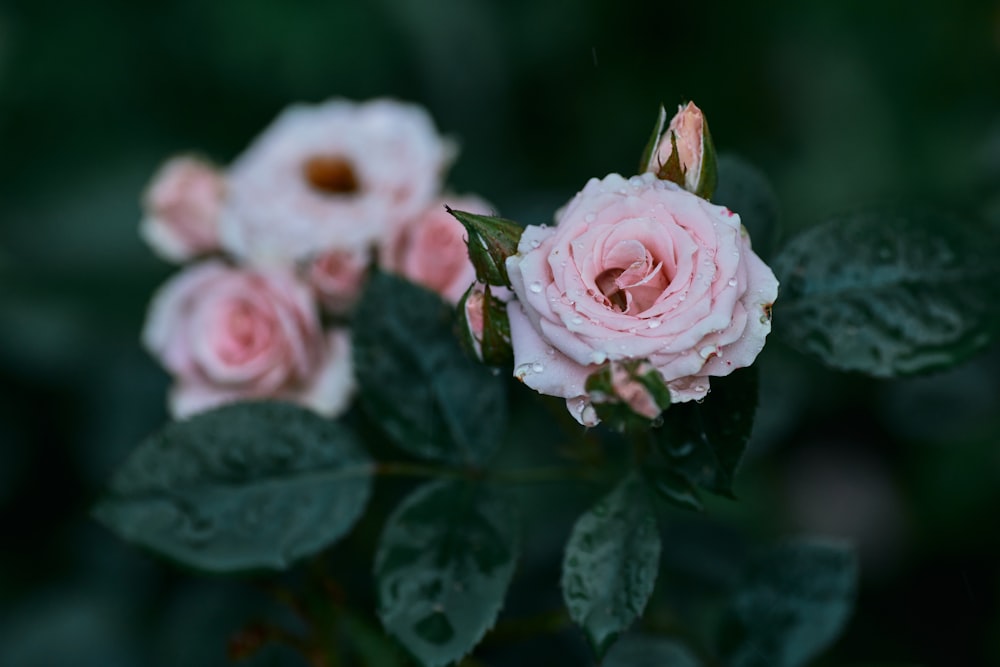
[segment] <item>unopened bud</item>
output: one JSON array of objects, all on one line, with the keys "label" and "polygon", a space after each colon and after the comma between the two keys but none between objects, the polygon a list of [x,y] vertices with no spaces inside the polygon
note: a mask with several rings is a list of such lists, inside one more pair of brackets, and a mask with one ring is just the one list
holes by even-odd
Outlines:
[{"label": "unopened bud", "polygon": [[659,178],[670,181],[705,199],[710,199],[717,183],[717,170],[716,157],[707,122],[702,112],[692,101],[685,106],[681,106],[664,131],[666,113],[662,107],[641,164],[642,171],[654,173]]}]

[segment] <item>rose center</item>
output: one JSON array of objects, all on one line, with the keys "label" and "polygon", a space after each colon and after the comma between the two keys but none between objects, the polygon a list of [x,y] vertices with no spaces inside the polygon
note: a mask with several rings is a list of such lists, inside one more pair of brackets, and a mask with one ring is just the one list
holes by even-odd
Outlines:
[{"label": "rose center", "polygon": [[653,305],[668,281],[662,270],[662,263],[657,263],[652,255],[641,242],[634,240],[626,240],[616,244],[604,256],[604,265],[609,267],[595,277],[595,285],[613,309],[623,313],[636,314],[644,311]]},{"label": "rose center", "polygon": [[336,156],[320,156],[310,157],[303,165],[303,173],[308,183],[315,189],[326,194],[353,194],[359,190],[359,183],[351,163],[342,157]]},{"label": "rose center", "polygon": [[608,269],[604,271],[596,277],[595,282],[600,291],[611,303],[614,308],[619,311],[623,312],[628,308],[626,293],[618,286],[618,279],[624,273],[624,269],[617,268],[613,269]]}]

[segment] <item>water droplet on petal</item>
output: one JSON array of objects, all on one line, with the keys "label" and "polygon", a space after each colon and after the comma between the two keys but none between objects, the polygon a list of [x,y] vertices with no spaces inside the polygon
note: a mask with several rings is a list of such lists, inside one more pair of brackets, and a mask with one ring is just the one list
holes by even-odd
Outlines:
[{"label": "water droplet on petal", "polygon": [[575,325],[579,325],[583,323],[583,318],[579,316],[576,316],[572,318],[571,323]]},{"label": "water droplet on petal", "polygon": [[731,287],[736,287],[738,283],[736,279],[735,278],[728,280],[728,285]]},{"label": "water droplet on petal", "polygon": [[590,223],[594,221],[596,219],[596,215],[593,213],[588,213],[584,218],[585,223]]},{"label": "water droplet on petal", "polygon": [[531,369],[534,373],[542,373],[544,370],[544,365],[538,362],[536,362],[532,364]]},{"label": "water droplet on petal", "polygon": [[653,329],[657,328],[663,323],[659,320],[650,320],[648,323],[648,328]]},{"label": "water droplet on petal", "polygon": [[537,248],[540,246],[541,242],[536,239],[532,239],[534,240],[531,240],[530,244],[532,248]]},{"label": "water droplet on petal", "polygon": [[542,290],[542,284],[538,281],[533,281],[529,286],[529,290],[534,293],[540,293]]}]

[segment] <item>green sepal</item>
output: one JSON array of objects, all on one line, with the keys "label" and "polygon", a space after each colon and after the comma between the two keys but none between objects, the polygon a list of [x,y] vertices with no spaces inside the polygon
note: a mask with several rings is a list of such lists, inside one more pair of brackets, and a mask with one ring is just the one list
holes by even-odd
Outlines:
[{"label": "green sepal", "polygon": [[506,259],[512,255],[516,254],[523,227],[512,221],[500,217],[480,215],[450,208],[446,206],[446,210],[464,226],[468,235],[467,244],[470,259],[476,271],[477,279],[481,282],[492,285],[510,287],[506,266]]},{"label": "green sepal", "polygon": [[718,183],[718,163],[716,151],[711,137],[707,120],[703,114],[702,119],[703,136],[701,168],[696,189],[693,193],[706,200],[711,200]]},{"label": "green sepal", "polygon": [[481,343],[483,362],[492,366],[504,366],[513,364],[513,353],[510,330],[510,325],[505,304],[491,294],[490,285],[486,285],[484,293],[484,307],[483,312],[484,322],[483,339]]},{"label": "green sepal", "polygon": [[643,173],[649,170],[653,157],[656,152],[662,134],[667,124],[667,116],[665,108],[661,103],[653,130],[644,149],[640,160],[638,173]]},{"label": "green sepal", "polygon": [[678,150],[676,133],[672,130],[669,131],[672,149],[670,156],[665,164],[661,165],[657,173],[657,178],[670,181],[676,184],[682,188],[686,189],[686,171],[681,163]]}]

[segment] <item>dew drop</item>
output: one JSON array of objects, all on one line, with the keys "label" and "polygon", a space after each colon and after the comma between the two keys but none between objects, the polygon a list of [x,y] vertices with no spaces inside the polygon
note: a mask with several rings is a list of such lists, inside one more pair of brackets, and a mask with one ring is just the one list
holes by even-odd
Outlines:
[{"label": "dew drop", "polygon": [[663,323],[659,320],[650,320],[648,323],[648,328],[653,329],[657,328]]},{"label": "dew drop", "polygon": [[537,248],[540,246],[541,242],[536,239],[532,239],[534,240],[531,240],[530,244],[532,248]]},{"label": "dew drop", "polygon": [[728,280],[728,285],[731,287],[736,287],[738,283],[736,279],[735,278]]},{"label": "dew drop", "polygon": [[531,370],[535,373],[542,373],[544,370],[544,365],[538,362],[534,362],[531,367]]},{"label": "dew drop", "polygon": [[575,325],[579,325],[583,323],[583,318],[579,316],[576,316],[572,318],[571,323]]},{"label": "dew drop", "polygon": [[529,286],[529,290],[534,293],[540,293],[542,290],[542,284],[538,281],[533,281]]},{"label": "dew drop", "polygon": [[592,222],[596,219],[596,215],[593,213],[589,213],[585,215],[584,220],[587,224]]}]

